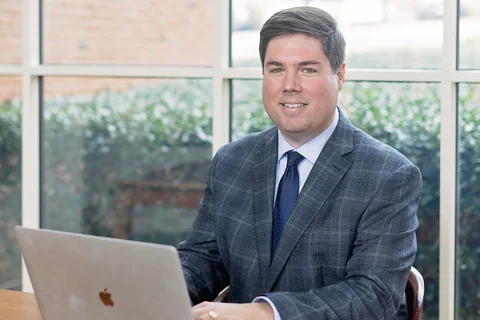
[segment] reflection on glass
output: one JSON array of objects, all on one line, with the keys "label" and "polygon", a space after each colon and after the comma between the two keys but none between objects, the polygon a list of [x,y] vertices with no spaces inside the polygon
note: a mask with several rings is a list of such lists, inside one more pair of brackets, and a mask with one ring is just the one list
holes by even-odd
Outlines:
[{"label": "reflection on glass", "polygon": [[294,6],[305,5],[317,7],[326,10],[336,18],[347,42],[347,55],[346,59],[348,67],[363,68],[415,68],[440,69],[443,38],[442,25],[443,1],[417,0],[346,0],[340,1],[318,0],[267,0],[263,1],[251,0],[232,0],[232,64],[236,67],[256,67],[261,65],[258,53],[259,30],[268,17],[279,10]]},{"label": "reflection on glass", "polygon": [[184,238],[197,213],[206,175],[211,159],[212,123],[211,80],[176,80],[59,78],[47,77],[45,81],[44,112],[43,170],[44,178],[43,190],[42,227],[105,236],[164,243],[175,245]]},{"label": "reflection on glass", "polygon": [[0,63],[9,64],[7,63],[20,64],[22,61],[22,23],[23,1],[0,1]]},{"label": "reflection on glass", "polygon": [[261,81],[255,80],[233,80],[232,85],[233,101],[231,114],[232,118],[231,138],[234,140],[241,138],[250,133],[259,132],[272,126],[273,123],[264,110],[260,93],[261,93]]},{"label": "reflection on glass", "polygon": [[476,0],[459,0],[460,10],[459,33],[459,69],[480,69],[480,62],[478,58],[478,54],[480,47],[480,1]]},{"label": "reflection on glass", "polygon": [[21,94],[21,88],[20,77],[0,77],[0,289],[8,289],[21,290],[21,256],[17,246],[14,234],[14,226],[21,224],[21,109],[22,105],[20,100]]},{"label": "reflection on glass", "polygon": [[147,0],[125,1],[108,1],[86,0],[82,1],[62,0],[43,0],[43,16],[44,62],[55,64],[73,63],[86,64],[117,64],[185,66],[212,66],[212,57],[214,0]]},{"label": "reflection on glass", "polygon": [[479,270],[480,262],[480,144],[480,103],[480,84],[459,84],[459,138],[458,145],[459,149],[458,178],[459,202],[457,216],[457,254],[458,306],[459,319],[480,319],[480,274]]},{"label": "reflection on glass", "polygon": [[[439,232],[439,207],[440,143],[439,139],[440,127],[440,115],[439,84],[432,84],[347,82],[340,94],[338,104],[352,123],[376,138],[394,147],[405,155],[420,168],[423,178],[423,186],[418,215],[420,226],[417,232],[418,248],[415,264],[416,268],[422,273],[427,287],[424,310],[424,317],[438,318],[438,288],[439,252],[438,242]],[[251,81],[233,80],[233,116],[232,139],[237,139],[250,132],[262,130],[272,124],[263,110],[261,95],[261,81]]]}]

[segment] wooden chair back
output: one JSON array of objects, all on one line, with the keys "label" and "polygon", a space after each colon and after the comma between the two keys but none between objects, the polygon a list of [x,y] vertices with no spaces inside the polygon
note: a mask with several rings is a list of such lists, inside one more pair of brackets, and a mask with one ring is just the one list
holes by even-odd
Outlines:
[{"label": "wooden chair back", "polygon": [[423,278],[421,274],[416,268],[412,266],[409,275],[406,288],[406,298],[409,317],[409,320],[420,320],[423,308],[424,296],[425,287]]}]

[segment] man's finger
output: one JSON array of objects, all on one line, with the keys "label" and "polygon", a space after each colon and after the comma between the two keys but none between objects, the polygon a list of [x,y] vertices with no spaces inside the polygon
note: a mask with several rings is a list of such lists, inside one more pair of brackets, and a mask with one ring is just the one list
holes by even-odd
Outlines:
[{"label": "man's finger", "polygon": [[198,318],[193,318],[196,320],[213,320],[213,318],[207,313],[202,315]]},{"label": "man's finger", "polygon": [[218,315],[216,312],[216,308],[215,303],[207,302],[202,302],[192,308],[192,312],[195,319],[217,320]]}]

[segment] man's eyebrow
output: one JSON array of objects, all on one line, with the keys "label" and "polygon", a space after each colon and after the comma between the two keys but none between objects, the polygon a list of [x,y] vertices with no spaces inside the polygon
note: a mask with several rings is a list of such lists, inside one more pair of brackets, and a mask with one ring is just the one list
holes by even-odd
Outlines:
[{"label": "man's eyebrow", "polygon": [[[321,62],[317,60],[308,60],[300,62],[296,65],[300,66],[317,65],[321,65]],[[285,65],[279,61],[271,60],[265,63],[266,66],[275,66],[282,67]]]},{"label": "man's eyebrow", "polygon": [[280,62],[272,60],[268,61],[264,64],[267,66],[280,66],[280,67],[284,65]]},{"label": "man's eyebrow", "polygon": [[303,61],[298,64],[299,66],[316,65],[321,65],[321,62],[316,60],[306,60],[308,61]]}]

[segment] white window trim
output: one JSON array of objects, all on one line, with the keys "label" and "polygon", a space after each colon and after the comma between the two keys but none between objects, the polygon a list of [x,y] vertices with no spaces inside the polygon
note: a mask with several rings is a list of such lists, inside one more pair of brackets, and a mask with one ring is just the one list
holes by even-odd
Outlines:
[{"label": "white window trim", "polygon": [[[213,83],[213,153],[229,141],[230,115],[230,87],[232,79],[261,79],[261,68],[229,68],[229,22],[230,2],[223,0],[214,0],[214,41],[212,66],[203,68],[195,67],[127,66],[87,65],[39,65],[40,37],[39,0],[24,0],[23,31],[23,54],[22,65],[0,64],[0,76],[21,76],[23,105],[22,116],[22,225],[39,229],[40,221],[40,142],[39,81],[42,76],[73,76],[171,78],[210,78]],[[458,2],[454,0],[444,0],[443,51],[443,61],[441,70],[428,70],[348,69],[347,80],[362,81],[435,82],[440,83],[441,97],[441,123],[440,160],[441,164],[440,181],[440,259],[439,314],[440,320],[455,319],[455,280],[456,189],[457,112],[456,99],[457,83],[480,83],[480,71],[456,70],[455,59],[457,55],[457,22]],[[32,291],[31,283],[23,263],[23,291]]]},{"label": "white window trim", "polygon": [[[441,123],[440,144],[440,188],[439,239],[440,243],[439,254],[439,320],[455,319],[455,282],[456,274],[455,270],[456,260],[455,248],[456,244],[456,215],[457,165],[456,161],[457,153],[457,107],[456,103],[457,89],[457,84],[454,79],[454,75],[467,75],[462,71],[456,71],[456,59],[458,51],[457,40],[458,25],[457,20],[458,4],[459,0],[444,0],[443,55],[441,89],[441,110],[440,119]],[[475,79],[470,73],[470,79]],[[477,80],[480,80],[477,72]]]},{"label": "white window trim", "polygon": [[[22,26],[23,30],[22,73],[22,158],[22,225],[26,227],[35,228],[39,228],[40,222],[40,115],[39,76],[32,74],[32,68],[39,65],[40,40],[40,28],[39,17],[40,5],[39,1],[24,0],[23,17]],[[22,258],[22,287],[24,291],[33,292],[31,282],[26,269],[25,263]]]}]

